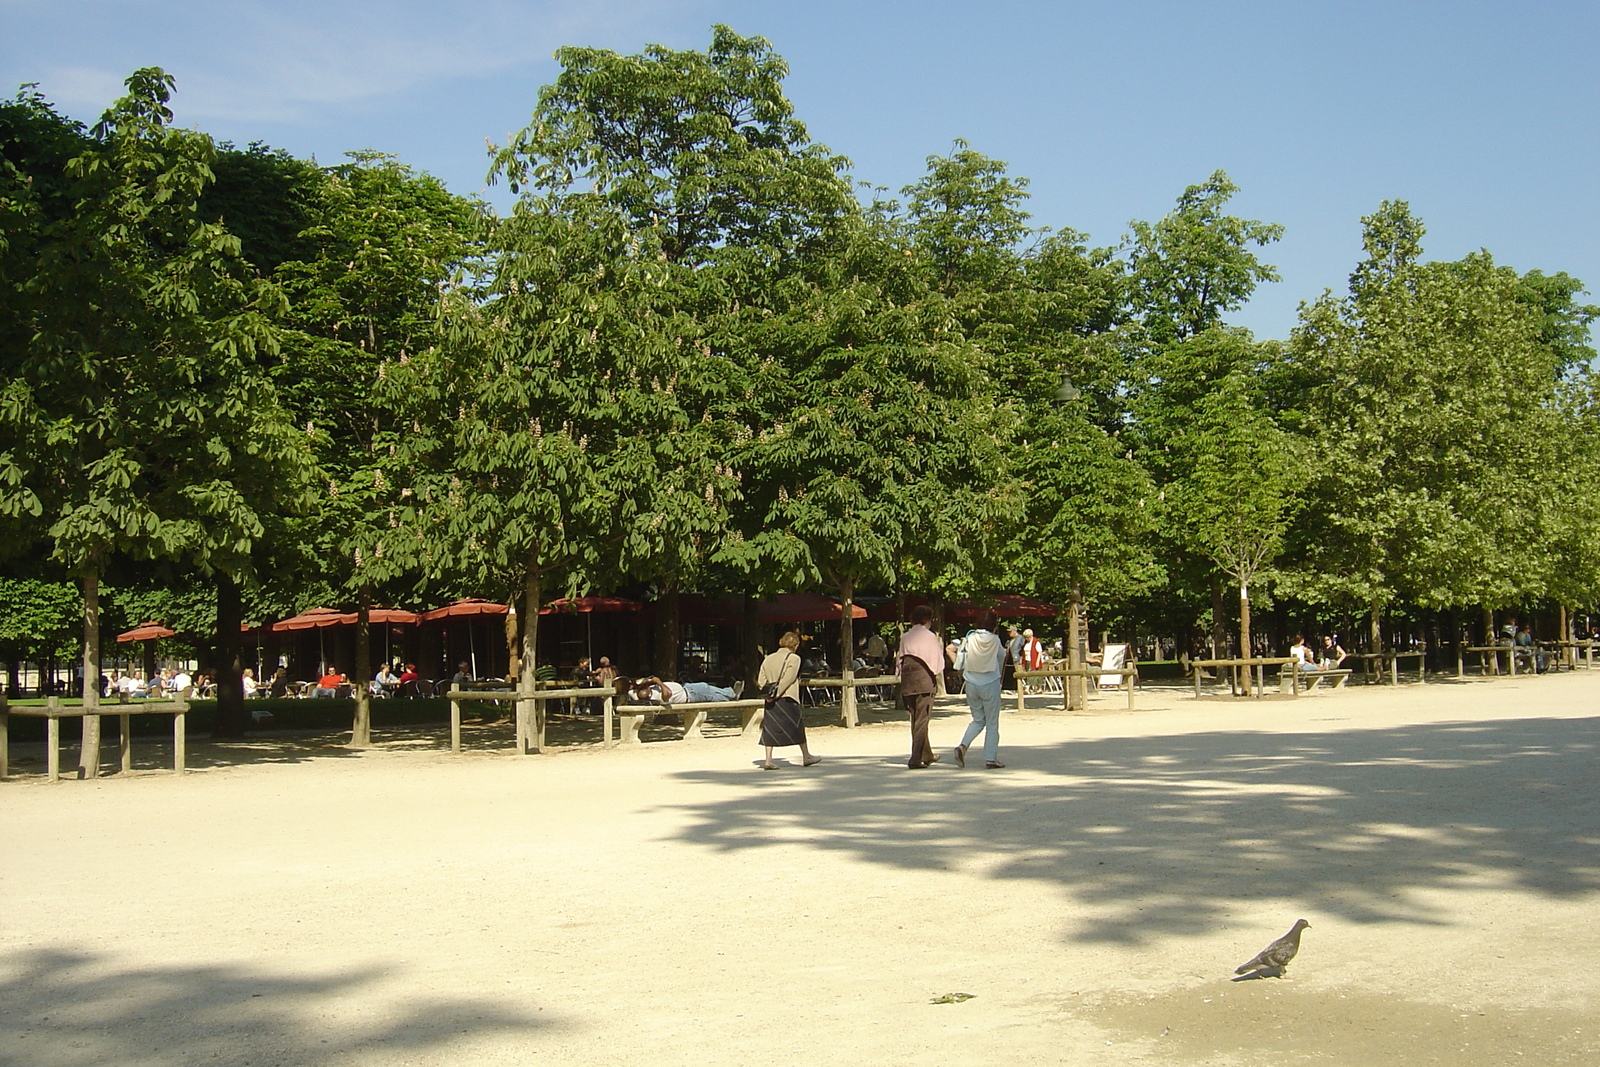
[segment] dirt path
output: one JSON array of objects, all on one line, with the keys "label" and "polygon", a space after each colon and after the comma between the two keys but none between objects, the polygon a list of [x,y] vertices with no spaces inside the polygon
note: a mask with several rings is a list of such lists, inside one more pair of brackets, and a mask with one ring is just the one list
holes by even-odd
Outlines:
[{"label": "dirt path", "polygon": [[[256,743],[249,764],[51,785],[33,777],[0,786],[0,1065],[752,1064],[944,1064],[967,1055],[997,1064],[1600,1063],[1600,784],[1600,674],[1563,676],[1346,692],[1252,703],[1147,694],[1132,714],[1108,696],[1091,715],[1007,714],[1001,772],[951,768],[948,751],[966,717],[953,705],[934,724],[946,763],[916,774],[903,768],[903,725],[813,731],[822,766],[760,773],[755,748],[734,737],[524,758],[478,751],[458,757],[402,743],[359,755],[309,744]],[[1313,923],[1287,979],[1232,982],[1232,969],[1303,916]],[[928,1003],[952,991],[974,994],[961,1004]]]}]

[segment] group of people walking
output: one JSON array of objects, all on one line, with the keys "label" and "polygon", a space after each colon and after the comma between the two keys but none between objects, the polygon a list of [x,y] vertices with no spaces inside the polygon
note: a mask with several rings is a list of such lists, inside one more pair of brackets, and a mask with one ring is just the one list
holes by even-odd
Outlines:
[{"label": "group of people walking", "polygon": [[[972,719],[952,752],[955,762],[964,768],[970,746],[982,735],[984,766],[989,769],[1004,768],[998,757],[1002,679],[1008,659],[1008,649],[998,634],[996,613],[988,612],[957,646],[953,665],[961,674]],[[900,688],[910,714],[911,738],[909,769],[921,769],[940,761],[929,736],[932,701],[939,688],[938,679],[946,665],[945,645],[929,627],[934,618],[931,607],[919,606],[912,610],[910,629],[903,635],[896,659]],[[760,741],[765,750],[763,769],[774,770],[773,749],[799,746],[805,767],[821,762],[808,748],[800,703],[798,699],[801,668],[799,635],[792,630],[781,637],[778,649],[763,659],[757,681],[766,701]]]}]

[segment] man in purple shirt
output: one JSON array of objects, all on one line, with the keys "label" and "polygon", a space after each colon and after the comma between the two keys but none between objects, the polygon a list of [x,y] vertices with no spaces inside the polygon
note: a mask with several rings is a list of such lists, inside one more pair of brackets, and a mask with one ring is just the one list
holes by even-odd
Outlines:
[{"label": "man in purple shirt", "polygon": [[909,769],[919,769],[939,760],[929,741],[929,724],[933,697],[937,690],[937,679],[944,668],[944,651],[939,638],[927,627],[933,618],[933,611],[925,604],[913,609],[911,617],[913,626],[902,636],[897,664],[897,672],[901,679],[901,690],[910,713],[912,741]]}]

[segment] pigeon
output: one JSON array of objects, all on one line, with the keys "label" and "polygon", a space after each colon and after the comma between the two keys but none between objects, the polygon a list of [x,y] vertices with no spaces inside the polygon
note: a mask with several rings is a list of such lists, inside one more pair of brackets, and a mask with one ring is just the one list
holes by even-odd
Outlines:
[{"label": "pigeon", "polygon": [[1274,941],[1265,949],[1246,963],[1237,968],[1235,973],[1242,975],[1249,971],[1266,970],[1270,969],[1281,975],[1298,952],[1301,932],[1310,925],[1306,919],[1298,919],[1288,933]]}]

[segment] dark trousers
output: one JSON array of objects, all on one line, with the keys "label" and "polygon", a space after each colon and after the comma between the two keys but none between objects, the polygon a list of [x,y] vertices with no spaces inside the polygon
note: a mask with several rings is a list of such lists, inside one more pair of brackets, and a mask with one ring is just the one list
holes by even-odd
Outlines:
[{"label": "dark trousers", "polygon": [[931,708],[934,694],[930,693],[906,694],[905,700],[909,710],[912,742],[911,747],[910,765],[917,766],[931,762],[935,755],[929,740],[929,731]]},{"label": "dark trousers", "polygon": [[921,661],[911,656],[904,656],[901,661],[902,694],[910,715],[912,741],[909,766],[916,767],[932,762],[935,755],[929,740],[929,727],[932,703],[936,687],[934,676]]}]

